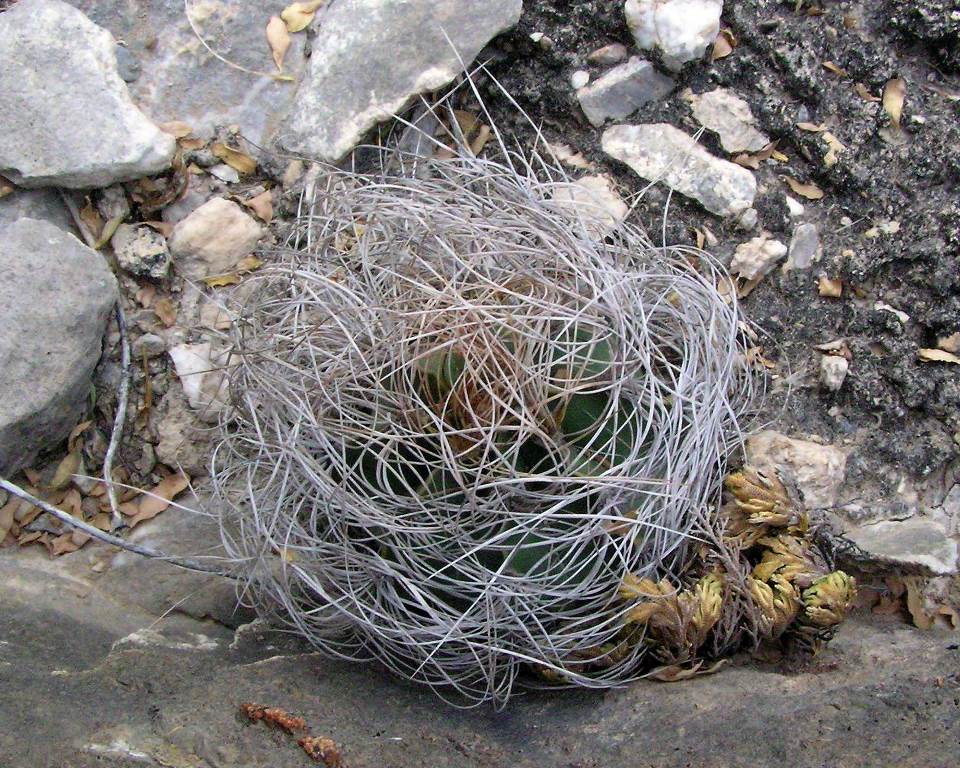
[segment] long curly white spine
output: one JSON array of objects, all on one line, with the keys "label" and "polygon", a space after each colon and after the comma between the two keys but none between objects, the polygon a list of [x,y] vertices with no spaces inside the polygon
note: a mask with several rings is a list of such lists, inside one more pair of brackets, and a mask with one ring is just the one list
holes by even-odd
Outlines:
[{"label": "long curly white spine", "polygon": [[[614,686],[641,675],[643,645],[600,669],[571,671],[570,658],[602,660],[601,645],[616,638],[629,607],[616,599],[624,575],[682,574],[692,541],[708,541],[726,563],[735,589],[739,560],[726,554],[715,518],[726,456],[742,441],[738,424],[757,385],[745,362],[742,318],[735,299],[717,293],[725,273],[701,250],[654,246],[639,227],[627,223],[603,241],[587,219],[552,201],[556,188],[571,181],[558,163],[539,153],[523,157],[502,147],[500,163],[465,152],[414,176],[328,171],[316,186],[288,243],[250,283],[232,335],[236,408],[214,456],[213,481],[226,546],[246,582],[248,599],[330,654],[353,659],[378,659],[392,670],[444,692],[452,686],[471,702],[506,702],[524,662],[562,670],[575,685]],[[571,396],[602,392],[608,404],[599,423],[612,424],[616,439],[572,442],[556,423]],[[423,365],[441,352],[462,355],[465,369],[443,399],[424,394]],[[746,599],[715,630],[719,647],[742,631]],[[546,456],[541,467],[518,466],[518,446],[536,443]],[[610,365],[593,373],[583,365],[600,342],[612,350]],[[409,160],[387,149],[381,167],[395,167]]]}]

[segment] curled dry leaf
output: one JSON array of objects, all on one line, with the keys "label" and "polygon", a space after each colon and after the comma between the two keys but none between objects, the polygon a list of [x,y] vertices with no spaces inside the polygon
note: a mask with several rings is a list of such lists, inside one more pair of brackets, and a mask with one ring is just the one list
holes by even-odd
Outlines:
[{"label": "curled dry leaf", "polygon": [[820,200],[826,195],[817,185],[811,182],[801,182],[789,176],[783,176],[782,178],[794,192],[796,194],[811,200]]},{"label": "curled dry leaf", "polygon": [[960,364],[960,356],[942,349],[926,348],[922,348],[918,350],[918,356],[922,361],[929,362],[940,362],[956,364]]},{"label": "curled dry leaf", "polygon": [[310,758],[316,762],[322,762],[328,768],[343,768],[343,762],[341,754],[335,742],[331,739],[323,737],[317,737],[307,736],[298,740],[298,744]]},{"label": "curled dry leaf", "polygon": [[158,125],[161,131],[173,136],[178,139],[182,139],[190,136],[193,132],[192,126],[182,121],[169,121]]},{"label": "curled dry leaf", "polygon": [[904,79],[900,78],[895,78],[888,81],[885,85],[883,90],[882,99],[883,108],[890,117],[894,127],[899,130],[901,126],[902,111],[906,94],[906,83]]},{"label": "curled dry leaf", "polygon": [[142,493],[137,499],[120,505],[119,509],[122,513],[130,518],[126,524],[132,528],[141,522],[152,518],[167,509],[174,498],[189,487],[190,477],[183,473],[177,473],[166,477],[150,491]]},{"label": "curled dry leaf", "polygon": [[842,296],[842,281],[838,279],[832,279],[822,275],[818,279],[818,290],[820,295],[825,297],[838,298]]},{"label": "curled dry leaf", "polygon": [[317,10],[326,0],[310,0],[303,2],[295,2],[284,9],[281,13],[281,18],[285,24],[288,32],[295,33],[303,30],[311,23]]},{"label": "curled dry leaf", "polygon": [[48,490],[52,491],[56,491],[64,489],[71,484],[74,475],[78,474],[80,470],[82,461],[80,447],[75,447],[61,460],[48,486]]},{"label": "curled dry leaf", "polygon": [[216,288],[239,284],[241,280],[240,275],[236,273],[227,273],[229,274],[218,275],[206,277],[202,279],[202,282],[211,288]]},{"label": "curled dry leaf", "polygon": [[231,147],[221,142],[216,142],[211,145],[211,150],[214,155],[242,174],[251,174],[255,172],[257,167],[257,162],[254,158],[240,150]]},{"label": "curled dry leaf", "polygon": [[13,192],[14,188],[13,184],[12,184],[4,178],[0,176],[0,198],[2,198],[9,194]]},{"label": "curled dry leaf", "polygon": [[284,21],[279,16],[272,16],[269,21],[266,28],[266,35],[268,43],[271,49],[273,60],[279,72],[283,72],[283,61],[291,42],[290,34]]},{"label": "curled dry leaf", "polygon": [[823,67],[829,71],[841,77],[846,78],[850,76],[848,72],[831,61],[823,61]]},{"label": "curled dry leaf", "polygon": [[872,94],[863,83],[859,82],[855,84],[854,89],[857,94],[866,101],[876,103],[881,101],[881,98]]},{"label": "curled dry leaf", "polygon": [[254,703],[244,703],[240,705],[240,713],[253,722],[262,721],[269,726],[278,728],[289,734],[306,729],[306,722],[304,718],[298,716],[294,716],[282,709],[262,706]]},{"label": "curled dry leaf", "polygon": [[711,55],[711,61],[716,61],[730,55],[737,46],[737,41],[732,31],[728,28],[724,28],[720,32],[715,40]]},{"label": "curled dry leaf", "polygon": [[272,195],[270,191],[266,191],[254,197],[243,201],[243,204],[252,210],[256,216],[266,223],[271,221],[273,213]]},{"label": "curled dry leaf", "polygon": [[739,154],[732,159],[732,162],[747,168],[758,170],[762,162],[773,157],[777,154],[776,149],[778,142],[775,141],[770,143],[758,152],[751,154]]},{"label": "curled dry leaf", "polygon": [[177,307],[169,297],[161,297],[153,302],[152,308],[155,314],[165,327],[169,328],[176,324],[177,318]]},{"label": "curled dry leaf", "polygon": [[828,130],[826,125],[807,122],[800,122],[796,124],[798,128],[804,131],[818,133]]}]

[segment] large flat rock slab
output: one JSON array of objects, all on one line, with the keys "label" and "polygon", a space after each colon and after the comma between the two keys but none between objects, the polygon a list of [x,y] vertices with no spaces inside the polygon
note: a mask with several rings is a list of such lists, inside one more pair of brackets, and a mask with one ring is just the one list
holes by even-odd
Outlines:
[{"label": "large flat rock slab", "polygon": [[402,110],[415,95],[443,88],[469,65],[488,41],[518,22],[523,0],[407,0],[338,0],[321,8],[314,23],[319,29],[307,71],[298,91],[291,117],[278,136],[283,148],[330,162],[339,161],[359,143],[367,131]]},{"label": "large flat rock slab", "polygon": [[[940,768],[950,764],[960,733],[956,707],[960,684],[955,674],[960,660],[955,634],[942,630],[921,632],[892,617],[853,617],[809,671],[793,674],[741,657],[714,675],[676,684],[641,682],[613,691],[528,692],[513,699],[505,711],[456,709],[441,702],[431,691],[394,679],[379,669],[324,659],[292,636],[272,631],[262,624],[212,621],[214,602],[230,617],[234,591],[201,576],[90,545],[76,553],[52,561],[40,550],[0,550],[0,687],[10,705],[0,707],[0,765],[9,768],[165,765],[180,768],[294,766],[311,764],[290,737],[238,717],[239,704],[250,701],[283,708],[306,719],[315,734],[336,740],[350,768],[500,768],[636,768],[640,766],[724,768],[767,766],[871,768],[882,765]],[[216,533],[205,519],[165,513],[134,531],[142,542],[180,553],[209,552]],[[100,574],[90,566],[104,557],[111,565]]]},{"label": "large flat rock slab", "polygon": [[41,449],[52,447],[66,436],[77,423],[90,394],[91,375],[102,353],[102,339],[108,317],[117,297],[117,284],[103,257],[51,223],[23,217],[0,231],[0,473],[7,477],[28,464]]},{"label": "large flat rock slab", "polygon": [[22,0],[0,16],[0,110],[4,124],[0,136],[0,173],[20,186],[100,187],[160,172],[168,168],[176,148],[172,137],[164,133],[135,106],[117,68],[116,43],[110,33],[90,21],[83,14],[60,0]]}]

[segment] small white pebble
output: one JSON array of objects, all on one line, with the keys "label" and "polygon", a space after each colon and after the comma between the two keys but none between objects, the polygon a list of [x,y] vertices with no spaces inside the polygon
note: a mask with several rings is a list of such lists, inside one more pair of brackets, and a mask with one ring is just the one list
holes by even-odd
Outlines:
[{"label": "small white pebble", "polygon": [[572,73],[570,80],[571,84],[574,89],[580,89],[587,85],[590,80],[590,75],[587,71],[579,70]]},{"label": "small white pebble", "polygon": [[840,220],[840,224],[844,227],[848,227],[852,226],[853,222],[851,218],[847,216],[843,216]]},{"label": "small white pebble", "polygon": [[804,214],[805,210],[804,206],[800,202],[788,195],[785,195],[786,204],[788,209],[789,216],[792,218],[798,218]]},{"label": "small white pebble", "polygon": [[840,389],[846,377],[849,367],[849,362],[843,356],[827,355],[821,356],[820,367],[820,382],[822,387],[828,391],[835,392]]}]

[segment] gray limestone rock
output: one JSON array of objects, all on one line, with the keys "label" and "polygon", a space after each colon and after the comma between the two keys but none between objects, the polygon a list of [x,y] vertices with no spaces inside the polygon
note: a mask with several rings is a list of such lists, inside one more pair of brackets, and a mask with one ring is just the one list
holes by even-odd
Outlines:
[{"label": "gray limestone rock", "polygon": [[723,0],[625,0],[624,11],[627,24],[639,48],[646,50],[659,49],[665,64],[677,70],[686,62],[700,58],[719,33]]},{"label": "gray limestone rock", "polygon": [[844,533],[874,560],[935,575],[956,574],[958,566],[958,546],[956,541],[949,537],[941,524],[928,518],[918,517],[900,521],[885,521],[850,528]]},{"label": "gray limestone rock", "polygon": [[718,88],[700,95],[687,92],[684,98],[690,104],[694,118],[706,128],[718,134],[723,149],[729,153],[756,151],[763,149],[770,141],[769,137],[758,130],[749,104],[730,90],[723,88]]},{"label": "gray limestone rock", "polygon": [[651,63],[638,57],[633,57],[627,62],[615,67],[604,74],[593,83],[579,89],[577,94],[581,107],[592,125],[599,127],[609,120],[623,119],[647,103],[666,96],[675,87],[673,79],[656,71]]},{"label": "gray limestone rock", "polygon": [[110,33],[91,22],[83,14],[59,0],[22,0],[0,16],[0,109],[4,124],[0,137],[0,172],[21,187],[57,186],[75,188],[99,187],[160,172],[168,168],[175,150],[175,139],[161,131],[135,106],[117,70],[116,45]]},{"label": "gray limestone rock", "polygon": [[686,133],[668,124],[617,125],[609,128],[602,135],[602,148],[610,156],[625,163],[647,181],[661,181],[674,190],[701,203],[705,209],[720,216],[739,217],[751,208],[757,189],[756,180],[750,171],[738,165],[718,158],[708,152]]},{"label": "gray limestone rock", "polygon": [[56,190],[46,189],[27,190],[18,188],[0,199],[0,230],[22,218],[30,218],[48,221],[64,231],[72,233],[75,228],[69,211]]},{"label": "gray limestone rock", "polygon": [[746,459],[748,464],[760,468],[787,470],[801,494],[808,509],[828,509],[836,506],[846,470],[846,452],[831,445],[824,445],[810,441],[792,438],[771,430],[764,430],[748,438],[746,445]]},{"label": "gray limestone rock", "polygon": [[103,335],[107,319],[117,297],[116,282],[102,256],[48,222],[24,218],[0,231],[0,379],[0,475],[9,476],[32,461],[38,452],[64,439],[76,424],[90,396],[91,375],[101,355]]},{"label": "gray limestone rock", "polygon": [[522,9],[522,0],[488,0],[482,3],[457,0],[411,0],[403,3],[392,0],[341,0],[321,7],[314,22],[324,30],[315,40],[306,76],[298,91],[291,117],[277,138],[285,149],[333,162],[339,161],[357,145],[368,130],[402,110],[418,94],[443,88],[462,72],[492,37],[516,24]]},{"label": "gray limestone rock", "polygon": [[816,225],[811,223],[797,225],[793,232],[789,246],[788,257],[784,269],[808,269],[822,254],[822,248],[820,242],[819,233]]},{"label": "gray limestone rock", "polygon": [[179,272],[189,279],[198,280],[208,276],[226,274],[234,268],[238,261],[251,253],[262,234],[261,226],[234,202],[216,196],[199,207],[175,225],[169,241],[169,246]]}]

